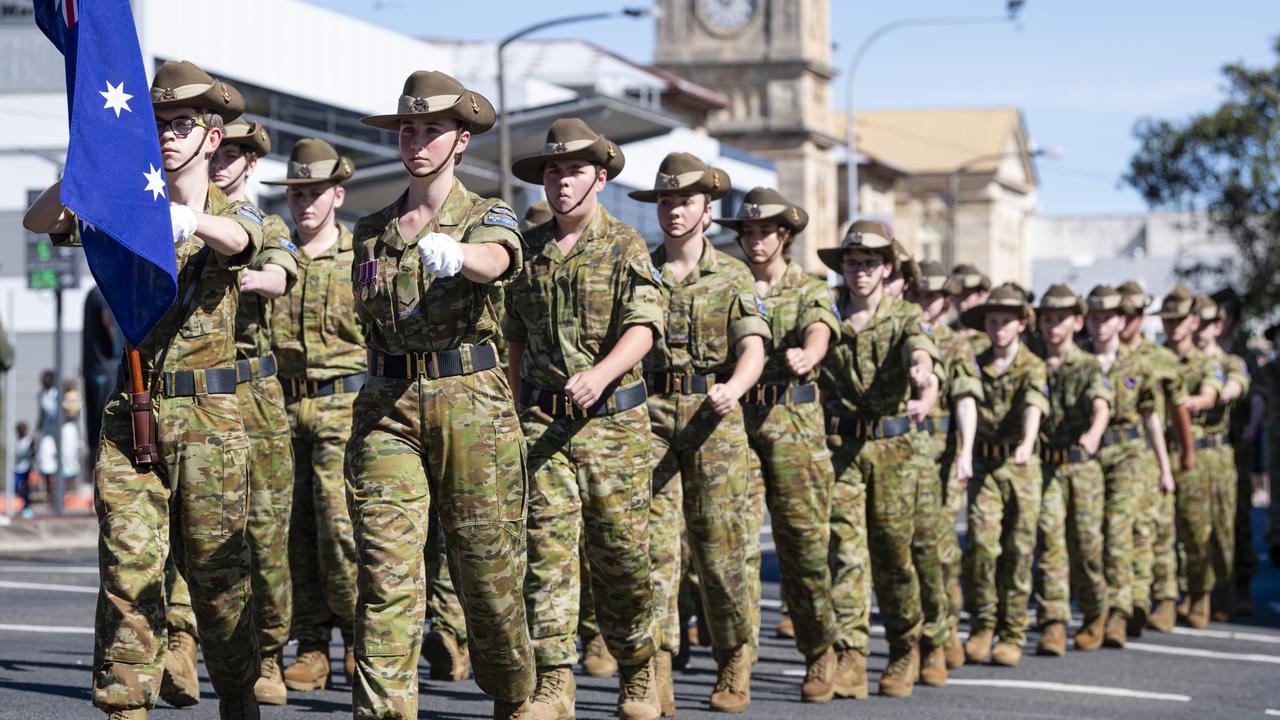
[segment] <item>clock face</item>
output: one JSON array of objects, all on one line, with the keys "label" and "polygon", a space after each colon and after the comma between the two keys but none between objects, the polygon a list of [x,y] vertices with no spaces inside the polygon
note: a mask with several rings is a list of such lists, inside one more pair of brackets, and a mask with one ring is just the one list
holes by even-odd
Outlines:
[{"label": "clock face", "polygon": [[757,7],[757,0],[698,0],[698,10],[702,20],[709,29],[718,34],[727,35],[740,30],[747,25],[754,15]]}]

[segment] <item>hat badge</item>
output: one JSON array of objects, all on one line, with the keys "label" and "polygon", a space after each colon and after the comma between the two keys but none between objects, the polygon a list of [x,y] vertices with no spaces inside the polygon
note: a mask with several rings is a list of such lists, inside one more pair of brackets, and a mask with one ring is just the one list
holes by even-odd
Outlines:
[{"label": "hat badge", "polygon": [[669,175],[663,174],[661,182],[662,186],[666,188],[675,188],[679,186],[679,179],[674,175]]},{"label": "hat badge", "polygon": [[562,142],[556,142],[552,147],[552,153],[558,154],[567,152],[567,145]]},{"label": "hat badge", "polygon": [[800,218],[797,210],[794,206],[790,210],[793,221],[798,223]]},{"label": "hat badge", "polygon": [[295,169],[295,174],[298,178],[309,179],[312,177],[311,169],[309,165],[298,163]]},{"label": "hat badge", "polygon": [[224,103],[231,104],[231,96],[229,91],[225,83],[220,83],[221,94],[224,101]]},{"label": "hat badge", "polygon": [[719,173],[715,172],[712,172],[712,185],[713,189],[718,189],[720,186],[720,180]]},{"label": "hat badge", "polygon": [[430,102],[425,98],[417,97],[412,100],[411,109],[414,112],[428,112],[430,109]]},{"label": "hat badge", "polygon": [[851,244],[856,245],[863,245],[863,235],[859,232],[855,232],[850,236],[850,240]]},{"label": "hat badge", "polygon": [[607,144],[607,153],[609,158],[615,158],[616,154],[614,147],[611,142]]},{"label": "hat badge", "polygon": [[171,88],[162,88],[160,91],[160,101],[172,101],[177,99],[175,90]]},{"label": "hat badge", "polygon": [[472,110],[474,114],[480,114],[480,109],[474,95],[470,94],[469,96],[470,104]]},{"label": "hat badge", "polygon": [[758,218],[762,215],[759,205],[753,204],[744,204],[744,209],[748,217],[753,218]]}]

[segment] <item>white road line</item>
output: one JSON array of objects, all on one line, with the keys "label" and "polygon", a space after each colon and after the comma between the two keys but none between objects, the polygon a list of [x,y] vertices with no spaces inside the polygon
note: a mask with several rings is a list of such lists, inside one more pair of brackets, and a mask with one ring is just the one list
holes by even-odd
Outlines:
[{"label": "white road line", "polygon": [[1191,697],[1186,695],[1152,692],[1120,688],[1041,681],[1007,680],[997,679],[962,679],[948,678],[948,685],[971,686],[1038,690],[1148,700],[1158,700],[1178,702],[1190,702]]},{"label": "white road line", "polygon": [[1280,717],[1280,710],[1272,709],[1266,709],[1263,713],[1267,716],[1271,716]]},{"label": "white road line", "polygon": [[1273,664],[1280,664],[1280,656],[1255,653],[1231,653],[1176,646],[1160,645],[1138,642],[1129,642],[1125,647],[1144,652],[1211,659],[1232,660]]},{"label": "white road line", "polygon": [[1280,644],[1280,635],[1230,631],[1208,630],[1200,630],[1189,628],[1175,627],[1172,634],[1194,637],[1235,640],[1275,644]]},{"label": "white road line", "polygon": [[36,574],[98,574],[98,568],[93,566],[59,566],[37,565],[0,565],[0,572]]},{"label": "white road line", "polygon": [[0,631],[26,632],[60,634],[94,634],[94,628],[90,627],[60,626],[28,625],[4,624],[0,624]]},{"label": "white road line", "polygon": [[50,591],[95,594],[99,593],[97,587],[54,584],[32,583],[12,581],[0,581],[0,588],[38,590],[46,590]]}]

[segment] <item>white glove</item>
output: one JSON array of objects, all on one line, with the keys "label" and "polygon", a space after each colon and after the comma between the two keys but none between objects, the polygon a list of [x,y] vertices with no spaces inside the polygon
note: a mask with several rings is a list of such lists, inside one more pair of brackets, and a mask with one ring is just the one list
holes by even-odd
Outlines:
[{"label": "white glove", "polygon": [[185,205],[170,203],[171,227],[175,245],[181,244],[186,238],[194,234],[197,226],[197,221],[195,212]]},{"label": "white glove", "polygon": [[433,232],[422,238],[417,245],[424,270],[434,276],[443,278],[455,276],[462,269],[463,261],[463,254],[459,243],[450,236],[443,233]]}]

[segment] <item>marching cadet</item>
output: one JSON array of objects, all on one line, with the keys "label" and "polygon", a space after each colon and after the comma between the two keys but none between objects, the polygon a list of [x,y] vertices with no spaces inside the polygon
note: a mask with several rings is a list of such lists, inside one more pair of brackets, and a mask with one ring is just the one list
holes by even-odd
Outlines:
[{"label": "marching cadet", "polygon": [[[957,630],[963,599],[960,582],[961,551],[955,527],[957,518],[967,505],[966,488],[973,475],[972,457],[977,418],[977,403],[983,398],[975,354],[966,339],[941,320],[950,308],[951,299],[959,290],[959,281],[936,261],[919,262],[919,277],[909,291],[910,300],[919,305],[939,351],[943,382],[939,394],[940,399],[924,423],[929,436],[930,456],[935,464],[942,494],[937,518],[942,568],[942,579],[948,595],[947,618],[949,636],[944,652],[947,669],[962,667],[965,660],[964,652]],[[926,666],[921,669],[921,681],[928,686],[937,684],[937,671]]]},{"label": "marching cadet", "polygon": [[[1224,351],[1218,341],[1225,320],[1220,306],[1210,298],[1201,296],[1200,325],[1194,334],[1194,345],[1213,359],[1222,387],[1215,404],[1202,410],[1205,449],[1198,453],[1203,471],[1211,485],[1210,490],[1212,526],[1210,552],[1215,583],[1211,591],[1211,617],[1214,621],[1227,622],[1231,619],[1232,584],[1235,554],[1235,523],[1238,480],[1236,476],[1235,452],[1230,444],[1230,427],[1234,406],[1248,395],[1249,375],[1244,358]],[[1218,445],[1213,446],[1213,438],[1217,438]]]},{"label": "marching cadet", "polygon": [[917,428],[936,403],[939,383],[935,374],[938,352],[919,307],[887,296],[883,283],[898,262],[890,231],[878,221],[853,222],[838,248],[819,249],[819,259],[844,277],[841,336],[823,365],[828,422],[837,482],[832,521],[833,586],[843,643],[836,681],[838,695],[861,696],[865,693],[865,629],[869,605],[865,584],[867,554],[890,649],[889,663],[879,682],[880,695],[909,697],[923,663],[935,676],[934,685],[946,679],[944,648],[948,639],[946,591],[941,579],[937,518],[940,492],[928,457],[927,436]]},{"label": "marching cadet", "polygon": [[[1178,591],[1176,574],[1174,481],[1160,472],[1150,453],[1146,453],[1134,531],[1133,571],[1133,612],[1127,635],[1137,637],[1144,626],[1164,632],[1171,632],[1175,619],[1175,606]],[[1178,358],[1172,351],[1146,338],[1142,329],[1152,299],[1135,280],[1122,283],[1117,289],[1121,293],[1124,323],[1119,332],[1120,346],[1134,353],[1133,365],[1150,375],[1154,403],[1162,434],[1167,423],[1172,432],[1166,439],[1178,439],[1181,466],[1189,468],[1194,465],[1195,453],[1190,414],[1185,406],[1186,394],[1180,375]]]},{"label": "marching cadet", "polygon": [[[995,664],[1015,667],[1020,661],[1028,620],[1027,606],[1032,587],[1032,567],[1042,486],[1042,472],[1036,445],[1041,419],[1050,410],[1045,365],[1019,340],[1035,315],[1022,294],[1010,286],[999,286],[982,303],[962,313],[961,321],[971,329],[985,328],[990,346],[976,357],[983,385],[984,402],[978,409],[973,481],[970,485],[967,546],[964,559],[971,633],[965,645],[967,660],[980,663],[990,657]],[[994,650],[990,647],[994,635],[999,640]]]},{"label": "marching cadet", "polygon": [[[1104,284],[1092,289],[1086,301],[1087,308],[1086,323],[1090,339],[1090,349],[1106,374],[1113,396],[1109,423],[1097,454],[1104,478],[1103,553],[1108,610],[1103,642],[1110,647],[1124,647],[1130,627],[1137,635],[1146,623],[1149,607],[1149,582],[1140,588],[1135,578],[1136,554],[1151,552],[1149,534],[1143,539],[1141,511],[1149,503],[1147,484],[1164,493],[1173,491],[1173,480],[1162,423],[1157,412],[1161,377],[1140,362],[1139,354],[1120,340],[1120,334],[1125,325],[1125,310],[1132,307],[1119,291]],[[1152,462],[1156,463],[1158,475],[1151,473]]]},{"label": "marching cadet", "polygon": [[[663,328],[662,298],[643,238],[632,228],[614,218],[599,202],[598,194],[625,166],[622,149],[577,118],[555,120],[540,151],[513,162],[512,173],[526,183],[542,184],[553,219],[526,234],[523,272],[507,286],[505,333],[511,360],[508,379],[520,402],[522,427],[529,446],[528,563],[525,586],[526,609],[538,678],[529,706],[530,720],[565,720],[575,717],[575,688],[572,669],[577,660],[579,584],[590,585],[601,631],[621,672],[617,714],[624,720],[654,720],[660,716],[655,679],[651,574],[648,547],[652,455],[650,423],[641,363]],[[588,560],[586,570],[579,567],[580,545]]]},{"label": "marching cadet", "polygon": [[986,332],[967,327],[959,318],[965,312],[982,304],[986,299],[992,287],[991,279],[973,265],[965,263],[957,265],[952,269],[951,274],[959,284],[959,290],[953,302],[956,311],[957,319],[952,327],[972,344],[975,355],[979,354],[988,347],[989,343]]},{"label": "marching cadet", "polygon": [[893,243],[896,262],[892,274],[885,280],[884,289],[887,295],[896,300],[902,300],[908,288],[913,286],[919,280],[920,268],[916,261],[899,241],[895,239]]},{"label": "marching cadet", "polygon": [[467,621],[469,648],[477,685],[494,699],[494,718],[523,718],[536,679],[522,592],[525,569],[525,447],[510,390],[492,343],[498,330],[503,288],[520,270],[521,243],[515,214],[504,202],[479,198],[454,177],[456,164],[474,136],[492,128],[496,115],[489,101],[441,72],[417,71],[406,78],[396,112],[363,118],[363,123],[397,133],[401,158],[409,177],[407,190],[390,205],[359,220],[353,234],[354,260],[351,269],[358,317],[365,323],[370,376],[353,405],[353,429],[346,454],[346,474],[359,562],[353,703],[355,718],[415,718],[418,704],[417,669],[426,602],[422,584],[429,505],[434,500],[443,530],[450,569]]},{"label": "marching cadet", "polygon": [[335,626],[343,637],[345,678],[353,681],[354,661],[352,646],[357,572],[355,543],[343,472],[345,449],[352,428],[352,403],[365,378],[364,328],[354,314],[350,267],[354,255],[351,231],[335,218],[346,196],[341,184],[354,173],[354,163],[323,140],[308,137],[293,144],[285,179],[263,183],[287,188],[285,198],[295,226],[293,241],[298,248],[299,280],[293,290],[273,301],[273,346],[279,363],[291,433],[295,464],[289,547],[295,610],[293,637],[299,641],[295,661],[283,672],[286,685],[297,692],[327,688],[330,679],[329,642]]},{"label": "marching cadet", "polygon": [[[1104,567],[1104,479],[1101,465],[1096,458],[1110,419],[1115,393],[1098,359],[1075,345],[1074,336],[1084,327],[1086,304],[1064,284],[1054,284],[1045,292],[1036,313],[1045,346],[1050,410],[1041,423],[1043,481],[1039,523],[1037,603],[1043,635],[1036,649],[1037,654],[1060,656],[1065,652],[1065,627],[1071,616],[1070,601],[1074,593],[1085,620],[1074,638],[1075,649],[1089,651],[1100,647],[1107,624],[1107,588]],[[1121,636],[1125,626],[1121,620]]]},{"label": "marching cadet", "polygon": [[1215,571],[1212,545],[1213,537],[1213,462],[1204,451],[1220,447],[1224,439],[1208,423],[1210,415],[1206,412],[1214,407],[1224,386],[1225,374],[1217,362],[1194,344],[1194,335],[1200,324],[1204,304],[1184,286],[1178,285],[1163,299],[1158,315],[1162,320],[1167,338],[1166,345],[1178,358],[1179,374],[1186,396],[1184,403],[1191,415],[1196,459],[1193,467],[1180,463],[1175,470],[1177,539],[1184,551],[1189,611],[1185,619],[1192,628],[1206,628],[1210,615],[1210,592],[1215,588]]},{"label": "marching cadet", "polygon": [[[240,292],[239,272],[253,262],[262,242],[263,215],[251,204],[231,201],[209,179],[209,160],[223,139],[223,124],[240,116],[244,103],[239,94],[188,61],[167,61],[156,70],[150,93],[162,151],[178,266],[178,299],[138,348],[143,382],[153,393],[159,461],[147,464],[136,463],[128,380],[122,380],[103,414],[103,440],[95,470],[95,506],[100,526],[99,553],[100,592],[95,622],[93,702],[114,720],[143,720],[155,704],[164,665],[165,560],[171,552],[188,583],[208,669],[223,720],[260,717],[254,689],[261,667],[251,610],[251,557],[245,532],[249,500],[248,444],[237,398],[235,318]],[[51,234],[57,244],[80,244],[78,218],[59,202],[60,182],[41,194],[23,219],[27,230]]]},{"label": "marching cadet", "polygon": [[[680,519],[697,574],[719,674],[709,701],[712,711],[741,712],[749,705],[753,631],[748,582],[745,577],[747,544],[748,440],[739,399],[758,381],[764,364],[764,339],[771,337],[763,303],[755,294],[752,276],[743,263],[715,249],[704,235],[711,222],[712,204],[731,190],[728,175],[683,152],[664,157],[654,189],[629,193],[634,200],[656,203],[664,243],[649,256],[659,272],[666,333],[657,339],[645,362],[648,404],[654,435],[653,499],[650,516],[650,550],[658,625],[662,626],[661,651],[671,654],[679,649],[677,596],[681,570]],[[659,656],[658,670],[663,714],[670,716],[675,710],[666,658]]]},{"label": "marching cadet", "polygon": [[[834,479],[815,382],[832,338],[839,335],[839,322],[827,283],[809,276],[785,254],[796,236],[805,229],[809,215],[773,189],[757,187],[747,193],[735,216],[714,221],[736,233],[755,280],[755,294],[763,299],[771,329],[762,379],[743,397],[746,427],[766,495],[782,578],[782,591],[796,631],[796,646],[808,663],[800,697],[806,702],[828,702],[834,697],[835,624],[828,559],[830,495]],[[759,570],[757,565],[749,581],[759,584]]]}]

